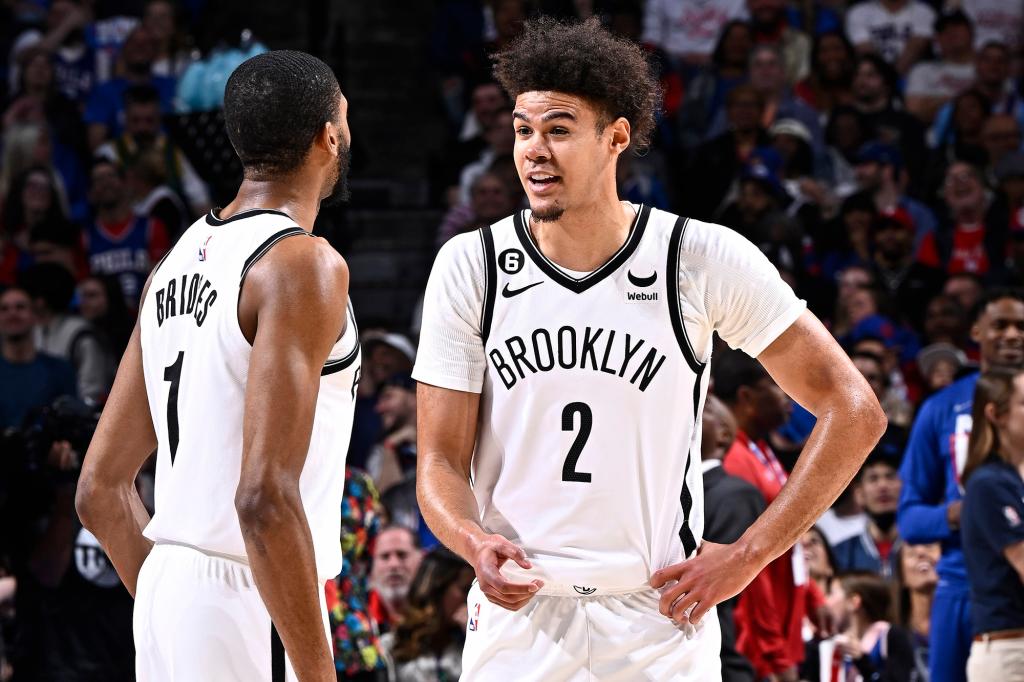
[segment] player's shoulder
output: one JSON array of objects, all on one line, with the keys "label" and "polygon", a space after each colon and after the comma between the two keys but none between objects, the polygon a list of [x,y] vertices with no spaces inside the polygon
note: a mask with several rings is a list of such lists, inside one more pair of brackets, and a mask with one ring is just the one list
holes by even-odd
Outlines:
[{"label": "player's shoulder", "polygon": [[[678,218],[682,231],[680,243],[680,258],[685,261],[689,257],[725,266],[745,266],[755,252],[760,253],[752,243],[733,229],[720,224],[687,217]],[[658,214],[665,214],[660,210]],[[666,214],[675,218],[673,214]]]}]

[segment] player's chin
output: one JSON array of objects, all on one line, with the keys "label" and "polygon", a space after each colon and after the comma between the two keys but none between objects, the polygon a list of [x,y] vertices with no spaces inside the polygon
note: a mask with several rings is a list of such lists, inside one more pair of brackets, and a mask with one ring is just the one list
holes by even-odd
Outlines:
[{"label": "player's chin", "polygon": [[530,203],[531,213],[533,219],[541,222],[556,221],[561,217],[565,210],[562,204],[556,200],[545,198],[538,198],[530,196]]}]

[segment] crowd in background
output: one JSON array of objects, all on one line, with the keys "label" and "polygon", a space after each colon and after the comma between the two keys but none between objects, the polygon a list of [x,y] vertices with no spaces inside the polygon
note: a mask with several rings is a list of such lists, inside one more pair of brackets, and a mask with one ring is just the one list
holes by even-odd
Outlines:
[{"label": "crowd in background", "polygon": [[[620,157],[620,197],[730,227],[757,244],[848,352],[884,407],[890,427],[854,482],[797,547],[769,565],[742,594],[719,608],[726,680],[926,680],[938,664],[944,679],[961,679],[973,635],[1024,628],[1024,569],[977,568],[985,547],[1024,541],[1020,518],[999,541],[960,522],[971,498],[961,503],[977,371],[1024,367],[1024,251],[1024,102],[1021,89],[1024,3],[1019,0],[802,0],[492,0],[437,0],[429,52],[450,137],[430,179],[436,205],[444,211],[435,244],[503,218],[526,204],[513,159],[512,103],[490,76],[489,54],[512,41],[531,13],[602,17],[612,31],[645,46],[662,83],[662,110],[652,148]],[[223,36],[228,45],[200,53],[192,38],[205,3],[146,0],[121,13],[100,12],[92,0],[7,0],[2,5],[8,31],[1,56],[3,105],[0,162],[0,430],[5,431],[0,483],[0,679],[132,679],[131,601],[98,544],[74,517],[74,477],[133,325],[142,286],[150,270],[188,225],[221,198],[217,171],[175,120],[215,109],[233,66],[265,48],[250,35]],[[400,328],[363,331],[362,366],[342,510],[344,571],[326,590],[338,671],[341,679],[453,680],[459,677],[461,644],[474,617],[465,604],[473,570],[437,543],[420,515],[415,497],[416,397],[412,373],[418,319]],[[786,397],[756,361],[719,345],[713,355],[713,386],[702,418],[707,540],[736,540],[777,496],[813,428],[814,417]],[[944,632],[937,646],[933,612],[967,631]],[[143,499],[152,502],[152,466],[139,473]]]}]

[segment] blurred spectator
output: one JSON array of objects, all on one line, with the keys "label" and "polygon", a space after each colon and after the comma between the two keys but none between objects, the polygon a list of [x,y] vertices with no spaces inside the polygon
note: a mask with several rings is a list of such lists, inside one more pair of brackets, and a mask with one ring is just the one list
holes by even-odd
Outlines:
[{"label": "blurred spectator", "polygon": [[950,274],[965,272],[983,275],[1002,261],[1007,238],[1007,226],[993,214],[980,170],[967,162],[958,161],[949,166],[943,188],[943,199],[948,212],[948,219],[944,220],[933,234],[925,236],[917,257],[920,262],[927,266],[940,269]]},{"label": "blurred spectator", "polygon": [[371,572],[369,576],[371,591],[369,601],[370,614],[383,632],[387,632],[403,619],[407,610],[410,586],[423,557],[416,534],[408,528],[400,525],[390,525],[381,529],[372,548]]},{"label": "blurred spectator", "polygon": [[27,414],[32,410],[49,405],[58,397],[64,395],[77,395],[74,371],[66,360],[38,351],[34,338],[35,317],[29,292],[13,286],[0,293],[0,388],[0,431],[21,426]]},{"label": "blurred spectator", "polygon": [[619,197],[623,200],[638,204],[642,204],[668,211],[669,201],[665,186],[650,155],[641,157],[634,153],[628,152],[619,156],[616,167],[616,179]]},{"label": "blurred spectator", "polygon": [[821,214],[834,215],[837,203],[831,191],[815,177],[816,163],[813,137],[810,130],[802,123],[794,119],[778,119],[769,130],[773,147],[781,157],[780,175],[787,193],[793,200],[786,212],[791,216],[802,212],[804,229],[809,229],[821,220]]},{"label": "blurred spectator", "polygon": [[102,404],[112,384],[116,360],[103,346],[92,327],[81,317],[70,312],[70,304],[75,293],[75,279],[67,269],[55,263],[39,263],[24,272],[20,280],[31,296],[36,321],[35,342],[38,348],[44,352],[69,361],[75,369],[78,382],[78,396],[92,405]]},{"label": "blurred spectator", "polygon": [[[857,536],[867,528],[867,516],[860,507],[855,493],[855,484],[851,482],[827,511],[819,519],[816,526],[822,533],[830,548],[849,538]],[[834,558],[830,563],[834,567]]]},{"label": "blurred spectator", "polygon": [[[394,665],[394,679],[398,682],[433,682],[437,680],[458,680],[461,673],[462,650],[468,628],[470,617],[467,605],[467,597],[474,577],[472,568],[459,557],[442,546],[427,554],[423,559],[409,589],[408,603],[404,617],[394,630],[383,637],[383,643]],[[473,616],[479,618],[478,603]]]},{"label": "blurred spectator", "polygon": [[120,359],[128,343],[134,327],[134,319],[126,305],[117,278],[109,275],[91,275],[78,284],[78,303],[80,315],[89,323],[113,358]]},{"label": "blurred spectator", "polygon": [[[721,544],[734,543],[757,519],[765,509],[764,498],[755,487],[743,479],[727,474],[722,465],[722,459],[735,437],[736,425],[727,407],[713,395],[708,395],[703,411],[701,451],[703,476],[705,516],[704,540]],[[716,606],[722,635],[722,650],[723,682],[754,681],[754,671],[751,665],[736,649],[736,631],[733,614],[738,600],[738,595]]]},{"label": "blurred spectator", "polygon": [[940,15],[934,22],[935,42],[938,49],[939,58],[919,63],[912,68],[908,74],[905,92],[907,111],[930,125],[941,107],[954,96],[971,86],[975,80],[975,56],[973,46],[973,28],[969,18],[959,10]]},{"label": "blurred spectator", "polygon": [[642,42],[662,49],[674,59],[689,67],[706,65],[709,61],[722,29],[729,20],[741,18],[746,11],[746,0],[724,0],[710,4],[699,0],[649,0],[645,3]]},{"label": "blurred spectator", "polygon": [[[795,96],[787,82],[782,53],[778,48],[770,45],[756,45],[751,52],[749,66],[749,83],[761,96],[763,103],[760,119],[761,127],[767,129],[777,120],[786,119],[794,119],[800,122],[811,132],[812,146],[816,154],[823,150],[824,141],[817,113],[802,100]],[[720,134],[726,130],[730,121],[726,112],[719,112],[708,133],[712,137]]]},{"label": "blurred spectator", "polygon": [[[743,479],[758,489],[768,505],[777,497],[788,477],[767,441],[770,432],[783,424],[790,408],[787,397],[757,361],[737,350],[721,354],[714,370],[714,393],[730,408],[738,427],[735,440],[723,459],[726,472]],[[802,552],[790,549],[768,565],[741,594],[735,613],[737,629],[737,648],[753,665],[758,679],[771,675],[791,675],[804,656],[801,629],[808,607],[806,570]]]},{"label": "blurred spectator", "polygon": [[838,287],[835,306],[830,329],[834,337],[841,338],[849,334],[853,327],[853,316],[851,312],[855,299],[862,289],[869,289],[876,286],[874,271],[867,265],[851,264],[839,271],[836,276]]},{"label": "blurred spectator", "polygon": [[488,146],[481,152],[478,159],[464,167],[460,174],[458,202],[464,204],[471,203],[471,187],[476,177],[486,172],[493,161],[498,157],[512,153],[515,140],[514,122],[511,107],[505,107],[497,112],[493,119],[483,133]]},{"label": "blurred spectator", "polygon": [[339,678],[373,680],[375,671],[382,671],[384,667],[377,624],[370,615],[369,590],[369,579],[371,568],[371,551],[380,533],[380,511],[377,493],[369,476],[360,470],[346,467],[345,486],[341,509],[341,542],[343,561],[341,573],[326,585],[326,601],[333,639],[335,663]]},{"label": "blurred spectator", "polygon": [[4,129],[14,125],[27,123],[46,124],[53,133],[55,143],[63,145],[75,154],[82,155],[86,150],[85,130],[77,103],[63,95],[57,88],[51,54],[44,47],[30,47],[20,52],[19,61],[21,65],[19,83],[4,114],[3,121]]},{"label": "blurred spectator", "polygon": [[[416,461],[416,384],[408,373],[398,373],[386,380],[379,389],[376,410],[380,416],[383,429],[383,438],[371,453],[367,461],[367,471],[384,494],[395,486],[414,476]],[[404,516],[389,508],[391,520],[402,523],[408,520],[398,517]]]},{"label": "blurred spectator", "polygon": [[964,352],[952,344],[939,342],[926,346],[919,352],[916,361],[921,375],[925,383],[926,395],[930,395],[953,383],[959,373],[968,362]]},{"label": "blurred spectator", "polygon": [[[901,537],[911,544],[942,542],[942,556],[937,567],[939,578],[932,615],[929,669],[932,682],[963,681],[972,633],[968,601],[967,577],[959,530],[961,525],[961,473],[966,460],[972,419],[970,409],[978,377],[976,373],[958,380],[926,401],[918,414],[900,470],[900,477],[903,483],[897,519]],[[1024,294],[1011,289],[994,289],[986,292],[977,306],[972,335],[980,347],[980,364],[983,373],[994,367],[1024,367]]]},{"label": "blurred spectator", "polygon": [[971,682],[996,679],[1017,682],[1024,680],[1024,667],[1020,663],[1024,648],[1024,490],[1024,370],[1019,366],[986,372],[978,380],[972,413],[973,425],[963,477],[965,488],[962,515],[962,534],[969,586],[974,638],[967,666],[968,678]]},{"label": "blurred spectator", "polygon": [[[890,381],[883,359],[876,354],[862,350],[851,353],[851,361],[868,382],[880,404],[884,406],[893,402],[888,396]],[[907,441],[907,431],[897,415],[896,419],[890,418],[886,430],[876,447],[875,459],[887,457],[889,462],[898,462],[901,457]],[[854,495],[855,509],[868,512],[863,500]]]},{"label": "blurred spectator", "polygon": [[900,483],[895,462],[876,449],[868,458],[858,475],[855,493],[868,518],[867,528],[859,535],[848,539],[834,546],[833,550],[838,572],[869,571],[887,579],[891,577],[895,568],[896,553],[900,545],[895,522]]},{"label": "blurred spectator", "polygon": [[156,55],[151,72],[156,76],[179,78],[191,62],[188,46],[188,37],[184,30],[179,6],[172,0],[148,0],[143,11],[142,24],[151,34],[157,46]]},{"label": "blurred spectator", "polygon": [[178,193],[167,184],[167,156],[158,149],[150,148],[141,151],[125,164],[125,181],[135,214],[158,221],[164,225],[171,243],[175,243],[180,236],[190,225],[191,221],[189,212]]},{"label": "blurred spectator", "polygon": [[926,342],[930,344],[942,343],[959,348],[967,348],[969,341],[969,328],[968,311],[963,308],[957,299],[943,294],[939,294],[931,299],[927,305],[923,325],[924,337]]},{"label": "blurred spectator", "polygon": [[966,272],[950,275],[942,288],[942,293],[956,300],[969,315],[973,312],[984,293],[985,287],[978,275]]},{"label": "blurred spectator", "polygon": [[897,551],[896,571],[893,577],[894,610],[895,622],[909,632],[913,644],[914,662],[914,680],[928,680],[928,663],[930,620],[931,609],[938,578],[935,568],[941,552],[938,543],[916,545],[904,544]]},{"label": "blurred spectator", "polygon": [[685,97],[679,116],[678,134],[683,147],[688,148],[694,147],[704,139],[709,128],[725,105],[729,93],[738,85],[746,81],[750,55],[753,45],[753,28],[745,21],[734,19],[724,24],[708,65],[695,73],[686,84]]},{"label": "blurred spectator", "polygon": [[[512,194],[507,183],[498,175],[490,171],[486,171],[476,177],[471,187],[469,204],[454,206],[448,210],[438,230],[437,245],[439,247],[455,235],[475,230],[481,227],[491,225],[512,214],[518,206],[518,196]],[[620,162],[626,160],[624,155]]]},{"label": "blurred spectator", "polygon": [[202,215],[212,208],[208,189],[179,147],[161,130],[159,95],[154,88],[147,86],[131,86],[124,91],[124,133],[95,149],[96,156],[108,159],[124,167],[131,165],[143,153],[153,151],[159,154],[163,165],[164,182],[187,201],[194,215]]},{"label": "blurred spectator", "polygon": [[138,26],[130,33],[122,48],[119,58],[122,65],[121,75],[96,87],[90,96],[84,115],[84,120],[88,127],[87,134],[90,149],[95,149],[109,138],[115,138],[121,135],[125,122],[124,96],[127,89],[132,86],[147,85],[153,87],[159,95],[161,112],[172,113],[176,82],[174,78],[153,75],[153,63],[157,56],[158,44],[152,32],[144,26]]},{"label": "blurred spectator", "polygon": [[804,33],[789,25],[786,13],[786,3],[782,0],[746,0],[756,43],[775,46],[779,49],[782,55],[786,80],[791,86],[807,76],[809,70],[811,45],[809,38]]},{"label": "blurred spectator", "polygon": [[6,237],[19,253],[19,270],[27,264],[24,260],[29,251],[30,235],[33,229],[42,224],[63,222],[66,218],[54,177],[48,167],[36,165],[30,167],[12,179],[9,192],[3,204],[2,227]]},{"label": "blurred spectator", "polygon": [[815,110],[826,116],[831,114],[837,107],[849,104],[852,97],[851,87],[854,71],[856,54],[851,44],[841,31],[830,31],[815,36],[811,56],[811,69],[809,74],[794,87],[794,94]]},{"label": "blurred spectator", "polygon": [[79,227],[65,220],[46,220],[33,228],[29,236],[29,251],[32,263],[54,263],[62,266],[78,278],[84,275],[87,270],[82,247],[82,232]]},{"label": "blurred spectator", "polygon": [[726,98],[726,116],[728,123],[728,130],[700,146],[693,155],[687,178],[680,188],[680,199],[685,208],[683,214],[709,221],[725,197],[736,176],[756,147],[768,146],[771,142],[761,124],[765,103],[761,94],[750,85],[741,85],[734,88]]},{"label": "blurred spectator", "polygon": [[980,48],[992,42],[997,42],[1007,46],[1007,51],[1017,55],[1023,46],[1021,40],[1024,23],[1024,4],[1016,2],[1006,2],[1002,0],[961,0],[950,5],[960,5],[975,25],[975,44]]},{"label": "blurred spectator", "polygon": [[1004,158],[1013,158],[1014,153],[1019,153],[1023,141],[1021,126],[1016,118],[1008,114],[994,113],[986,119],[981,131],[981,144],[985,151],[986,163],[986,185],[995,186],[1000,180],[997,169]]},{"label": "blurred spectator", "polygon": [[89,212],[86,200],[88,181],[77,157],[69,149],[54,147],[48,128],[43,124],[31,123],[12,126],[3,133],[3,160],[0,166],[0,196],[5,196],[15,177],[35,166],[45,166],[53,180],[64,211],[72,220],[79,221]]},{"label": "blurred spectator", "polygon": [[838,668],[845,679],[880,680],[890,680],[894,682],[911,682],[914,668],[914,651],[911,636],[905,629],[891,622],[891,590],[884,580],[870,572],[851,572],[832,582],[832,591],[828,598],[840,632],[834,639],[821,645],[819,649],[823,653],[833,651],[831,670]]},{"label": "blurred spectator", "polygon": [[92,186],[90,195],[95,211],[95,219],[85,232],[85,245],[92,273],[118,276],[127,305],[133,310],[137,309],[143,287],[151,269],[165,254],[170,245],[165,226],[157,219],[138,215],[132,209],[122,169],[110,160],[98,159],[94,162],[91,174]]},{"label": "blurred spectator", "polygon": [[814,525],[801,537],[800,548],[804,554],[804,559],[808,569],[808,575],[818,586],[822,593],[827,595],[829,591],[829,584],[836,575],[836,563],[832,548],[825,535],[818,525]]},{"label": "blurred spectator", "polygon": [[998,163],[993,170],[998,190],[1006,201],[1006,209],[1009,215],[1009,226],[1012,233],[1024,231],[1024,152],[1011,152],[1003,157]]},{"label": "blurred spectator", "polygon": [[916,182],[921,175],[926,159],[925,130],[923,123],[903,109],[899,102],[899,76],[893,67],[875,54],[864,54],[857,59],[852,86],[852,105],[862,114],[869,140],[903,151],[901,158],[909,160],[906,165],[911,181]]},{"label": "blurred spectator", "polygon": [[474,85],[470,97],[470,107],[465,116],[456,141],[448,146],[440,161],[443,186],[455,186],[458,182],[460,172],[464,167],[478,159],[488,145],[484,135],[486,129],[491,126],[498,111],[509,106],[509,100],[501,86],[491,80]]},{"label": "blurred spectator", "polygon": [[[878,398],[890,422],[890,427],[895,426],[902,428],[908,427],[913,414],[913,408],[908,399],[908,386],[901,367],[897,338],[892,337],[886,338],[874,332],[882,329],[870,329],[871,325],[865,325],[865,327],[852,333],[849,340],[852,344],[851,357],[867,354],[881,360],[885,378],[880,384],[884,389],[884,394]],[[912,348],[914,354],[917,348]]]},{"label": "blurred spectator", "polygon": [[828,119],[825,131],[826,149],[823,158],[819,159],[821,166],[819,173],[821,180],[831,185],[835,194],[840,198],[845,198],[855,193],[857,189],[856,175],[854,170],[858,152],[868,140],[869,132],[865,117],[854,106],[842,105],[833,109]]},{"label": "blurred spectator", "polygon": [[16,87],[20,73],[18,67],[22,52],[31,47],[39,47],[53,54],[57,88],[63,95],[76,102],[83,101],[96,83],[96,49],[86,41],[86,30],[90,25],[91,15],[84,3],[76,0],[54,0],[50,5],[46,18],[45,32],[31,28],[18,35],[10,49],[9,68],[9,82],[12,89]]},{"label": "blurred spectator", "polygon": [[914,249],[915,227],[908,213],[901,207],[893,211],[880,215],[874,223],[873,246],[874,269],[877,280],[896,308],[915,329],[921,329],[926,302],[931,295],[941,287],[943,280],[942,271],[919,262],[915,259]]},{"label": "blurred spectator", "polygon": [[929,208],[906,194],[903,188],[903,157],[897,148],[887,144],[868,142],[858,153],[856,175],[860,189],[871,193],[877,209],[880,213],[894,214],[900,209],[904,210],[914,225],[915,235],[915,247],[921,243],[925,236],[934,232],[936,227],[936,218]]},{"label": "blurred spectator", "polygon": [[400,334],[378,330],[369,330],[361,334],[362,362],[357,389],[353,431],[347,463],[352,466],[365,468],[370,452],[381,438],[381,420],[376,408],[379,391],[387,379],[401,372],[411,372],[415,358],[415,348],[408,338]]},{"label": "blurred spectator", "polygon": [[869,0],[851,7],[846,16],[846,31],[850,40],[860,52],[874,52],[894,66],[900,74],[906,74],[925,52],[933,35],[936,15],[933,9],[919,0]]},{"label": "blurred spectator", "polygon": [[[723,224],[728,225],[767,252],[772,251],[774,247],[799,239],[799,235],[793,234],[795,225],[788,219],[783,210],[790,202],[790,198],[775,172],[775,168],[768,165],[759,158],[755,158],[741,173],[738,180],[738,190],[735,200],[728,204],[721,213],[720,219]],[[775,262],[792,267],[798,252],[791,248],[785,259],[772,259]],[[759,157],[764,155],[763,150],[755,150]],[[778,155],[774,154],[774,163],[778,162]]]}]

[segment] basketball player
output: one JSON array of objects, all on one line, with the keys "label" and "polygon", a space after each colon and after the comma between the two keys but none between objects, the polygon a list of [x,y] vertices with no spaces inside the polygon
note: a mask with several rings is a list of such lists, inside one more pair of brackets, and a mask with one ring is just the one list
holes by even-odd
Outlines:
[{"label": "basketball player", "polygon": [[[498,56],[496,74],[514,101],[515,161],[531,207],[480,231],[452,238],[436,258],[427,290],[415,377],[419,380],[418,485],[423,515],[439,538],[473,565],[478,581],[470,595],[463,673],[467,680],[711,680],[720,678],[719,636],[713,605],[738,593],[762,568],[794,543],[849,482],[885,427],[885,418],[867,383],[757,248],[726,228],[618,201],[615,181],[616,161],[633,144],[642,148],[650,138],[658,91],[639,47],[607,34],[595,19],[568,25],[540,18],[529,24],[519,40]],[[728,343],[758,358],[782,388],[819,418],[788,485],[762,517],[733,545],[704,544],[699,421],[709,379],[708,364],[715,330]]]},{"label": "basketball player", "polygon": [[[281,51],[260,55],[241,64],[227,81],[224,115],[229,136],[244,168],[244,179],[235,200],[194,223],[148,278],[138,321],[83,467],[76,502],[83,523],[98,537],[136,603],[133,617],[139,680],[336,680],[328,637],[323,585],[340,571],[340,507],[358,371],[358,333],[347,299],[347,264],[326,242],[309,234],[322,201],[343,194],[350,142],[345,99],[331,70],[317,58],[299,52]],[[132,483],[138,470],[153,450],[157,450],[155,514],[149,518]]]}]

